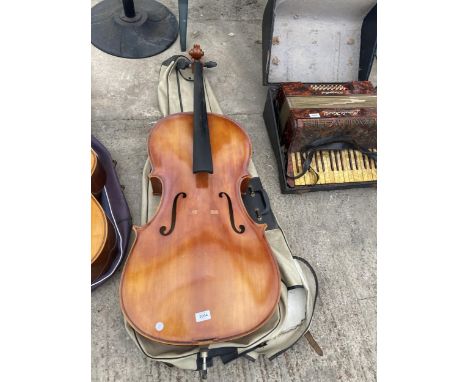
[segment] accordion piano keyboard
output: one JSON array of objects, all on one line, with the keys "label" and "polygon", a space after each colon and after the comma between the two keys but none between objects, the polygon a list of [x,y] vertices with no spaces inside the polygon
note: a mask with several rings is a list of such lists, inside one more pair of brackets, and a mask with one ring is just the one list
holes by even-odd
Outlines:
[{"label": "accordion piano keyboard", "polygon": [[[349,183],[372,182],[377,181],[377,167],[376,162],[360,152],[355,150],[323,150],[314,153],[310,167],[313,171],[308,171],[303,177],[294,180],[295,186],[306,186],[318,184],[332,184]],[[293,170],[295,176],[301,172],[302,166],[302,159],[299,152],[295,152],[290,154]],[[371,149],[371,151],[376,151],[376,149]]]},{"label": "accordion piano keyboard", "polygon": [[310,85],[310,89],[314,91],[320,91],[325,92],[329,91],[334,92],[339,92],[339,94],[343,94],[343,93],[346,89],[346,87],[340,84],[334,84],[330,83],[332,84],[314,84]]}]

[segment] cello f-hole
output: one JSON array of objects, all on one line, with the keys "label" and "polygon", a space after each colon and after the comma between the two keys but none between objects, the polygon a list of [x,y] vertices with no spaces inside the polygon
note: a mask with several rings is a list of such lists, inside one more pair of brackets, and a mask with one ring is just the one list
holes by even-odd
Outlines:
[{"label": "cello f-hole", "polygon": [[187,196],[185,192],[180,192],[174,197],[172,209],[171,226],[168,232],[166,232],[167,228],[166,226],[161,226],[159,231],[161,235],[166,236],[170,235],[173,231],[175,227],[176,221],[176,216],[177,202],[178,198],[182,195],[183,198],[187,198],[185,197]]},{"label": "cello f-hole", "polygon": [[222,195],[226,196],[227,200],[228,200],[228,204],[230,219],[231,226],[234,231],[239,234],[242,234],[244,231],[245,233],[245,226],[243,225],[239,225],[239,228],[236,227],[234,219],[234,216],[232,204],[230,197],[227,193],[223,192],[220,192],[219,195],[220,199],[221,198],[224,196]]}]

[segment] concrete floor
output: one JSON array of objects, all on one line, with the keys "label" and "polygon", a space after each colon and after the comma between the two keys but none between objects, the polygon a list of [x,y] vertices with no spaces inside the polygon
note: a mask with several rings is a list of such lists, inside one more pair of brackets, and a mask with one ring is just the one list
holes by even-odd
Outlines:
[{"label": "concrete floor", "polygon": [[[218,359],[208,375],[211,381],[376,381],[376,189],[368,189],[311,193],[300,195],[284,195],[280,193],[277,167],[262,117],[266,92],[261,79],[261,20],[266,0],[211,1],[194,0],[189,2],[190,10],[188,43],[201,42],[207,58],[218,62],[218,67],[209,71],[207,75],[225,113],[242,124],[250,135],[254,149],[253,158],[265,188],[269,194],[273,210],[285,233],[293,254],[304,257],[314,266],[319,278],[320,293],[311,330],[325,353],[319,358],[304,339],[273,361],[262,358],[253,363],[243,358],[224,366]],[[117,169],[135,224],[140,222],[141,175],[146,156],[146,140],[151,127],[161,116],[158,110],[156,91],[160,63],[179,49],[178,41],[167,51],[155,57],[139,60],[127,60],[110,56],[92,47],[92,132],[108,149],[118,163]],[[144,357],[126,334],[119,306],[118,291],[120,276],[119,271],[111,280],[92,293],[92,381],[198,381],[198,373],[170,368]],[[177,14],[177,0],[165,0],[165,4]]]}]

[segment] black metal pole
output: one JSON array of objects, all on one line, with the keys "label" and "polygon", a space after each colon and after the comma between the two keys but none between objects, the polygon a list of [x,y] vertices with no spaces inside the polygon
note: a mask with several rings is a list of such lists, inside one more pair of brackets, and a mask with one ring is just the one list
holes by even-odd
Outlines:
[{"label": "black metal pole", "polygon": [[186,39],[187,29],[188,7],[188,0],[179,0],[178,6],[179,8],[179,31],[180,41],[181,51],[186,51]]},{"label": "black metal pole", "polygon": [[133,0],[122,0],[124,11],[125,16],[128,18],[133,18],[136,16],[134,4]]}]

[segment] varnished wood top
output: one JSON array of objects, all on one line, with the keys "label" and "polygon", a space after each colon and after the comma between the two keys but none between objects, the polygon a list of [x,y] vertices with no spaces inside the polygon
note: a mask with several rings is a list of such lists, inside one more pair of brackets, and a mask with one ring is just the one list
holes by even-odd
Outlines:
[{"label": "varnished wood top", "polygon": [[99,195],[105,184],[106,180],[106,174],[102,166],[96,153],[91,148],[91,192],[95,195]]},{"label": "varnished wood top", "polygon": [[91,281],[95,280],[108,268],[116,249],[116,239],[114,229],[97,198],[98,198],[104,187],[106,179],[106,174],[99,161],[99,159],[95,152],[91,149]]},{"label": "varnished wood top", "polygon": [[105,213],[103,209],[99,203],[93,195],[91,195],[91,263],[93,263],[98,257],[101,254],[106,242],[108,228]]},{"label": "varnished wood top", "polygon": [[[192,113],[179,113],[157,122],[148,139],[148,150],[153,170],[150,175],[154,189],[162,189],[162,198],[156,215],[144,226],[135,228],[136,238],[123,271],[121,282],[121,307],[127,321],[142,335],[156,341],[172,344],[204,344],[242,337],[264,324],[273,313],[279,298],[280,284],[278,267],[264,236],[265,225],[258,225],[250,218],[242,202],[240,191],[243,180],[248,179],[247,167],[251,153],[251,146],[247,135],[236,123],[222,116],[208,114],[213,160],[213,174],[201,173],[194,175],[192,171],[193,130]],[[170,232],[171,222],[175,225]]]},{"label": "varnished wood top", "polygon": [[97,156],[93,149],[91,149],[91,173],[92,175],[95,171],[97,164]]}]

